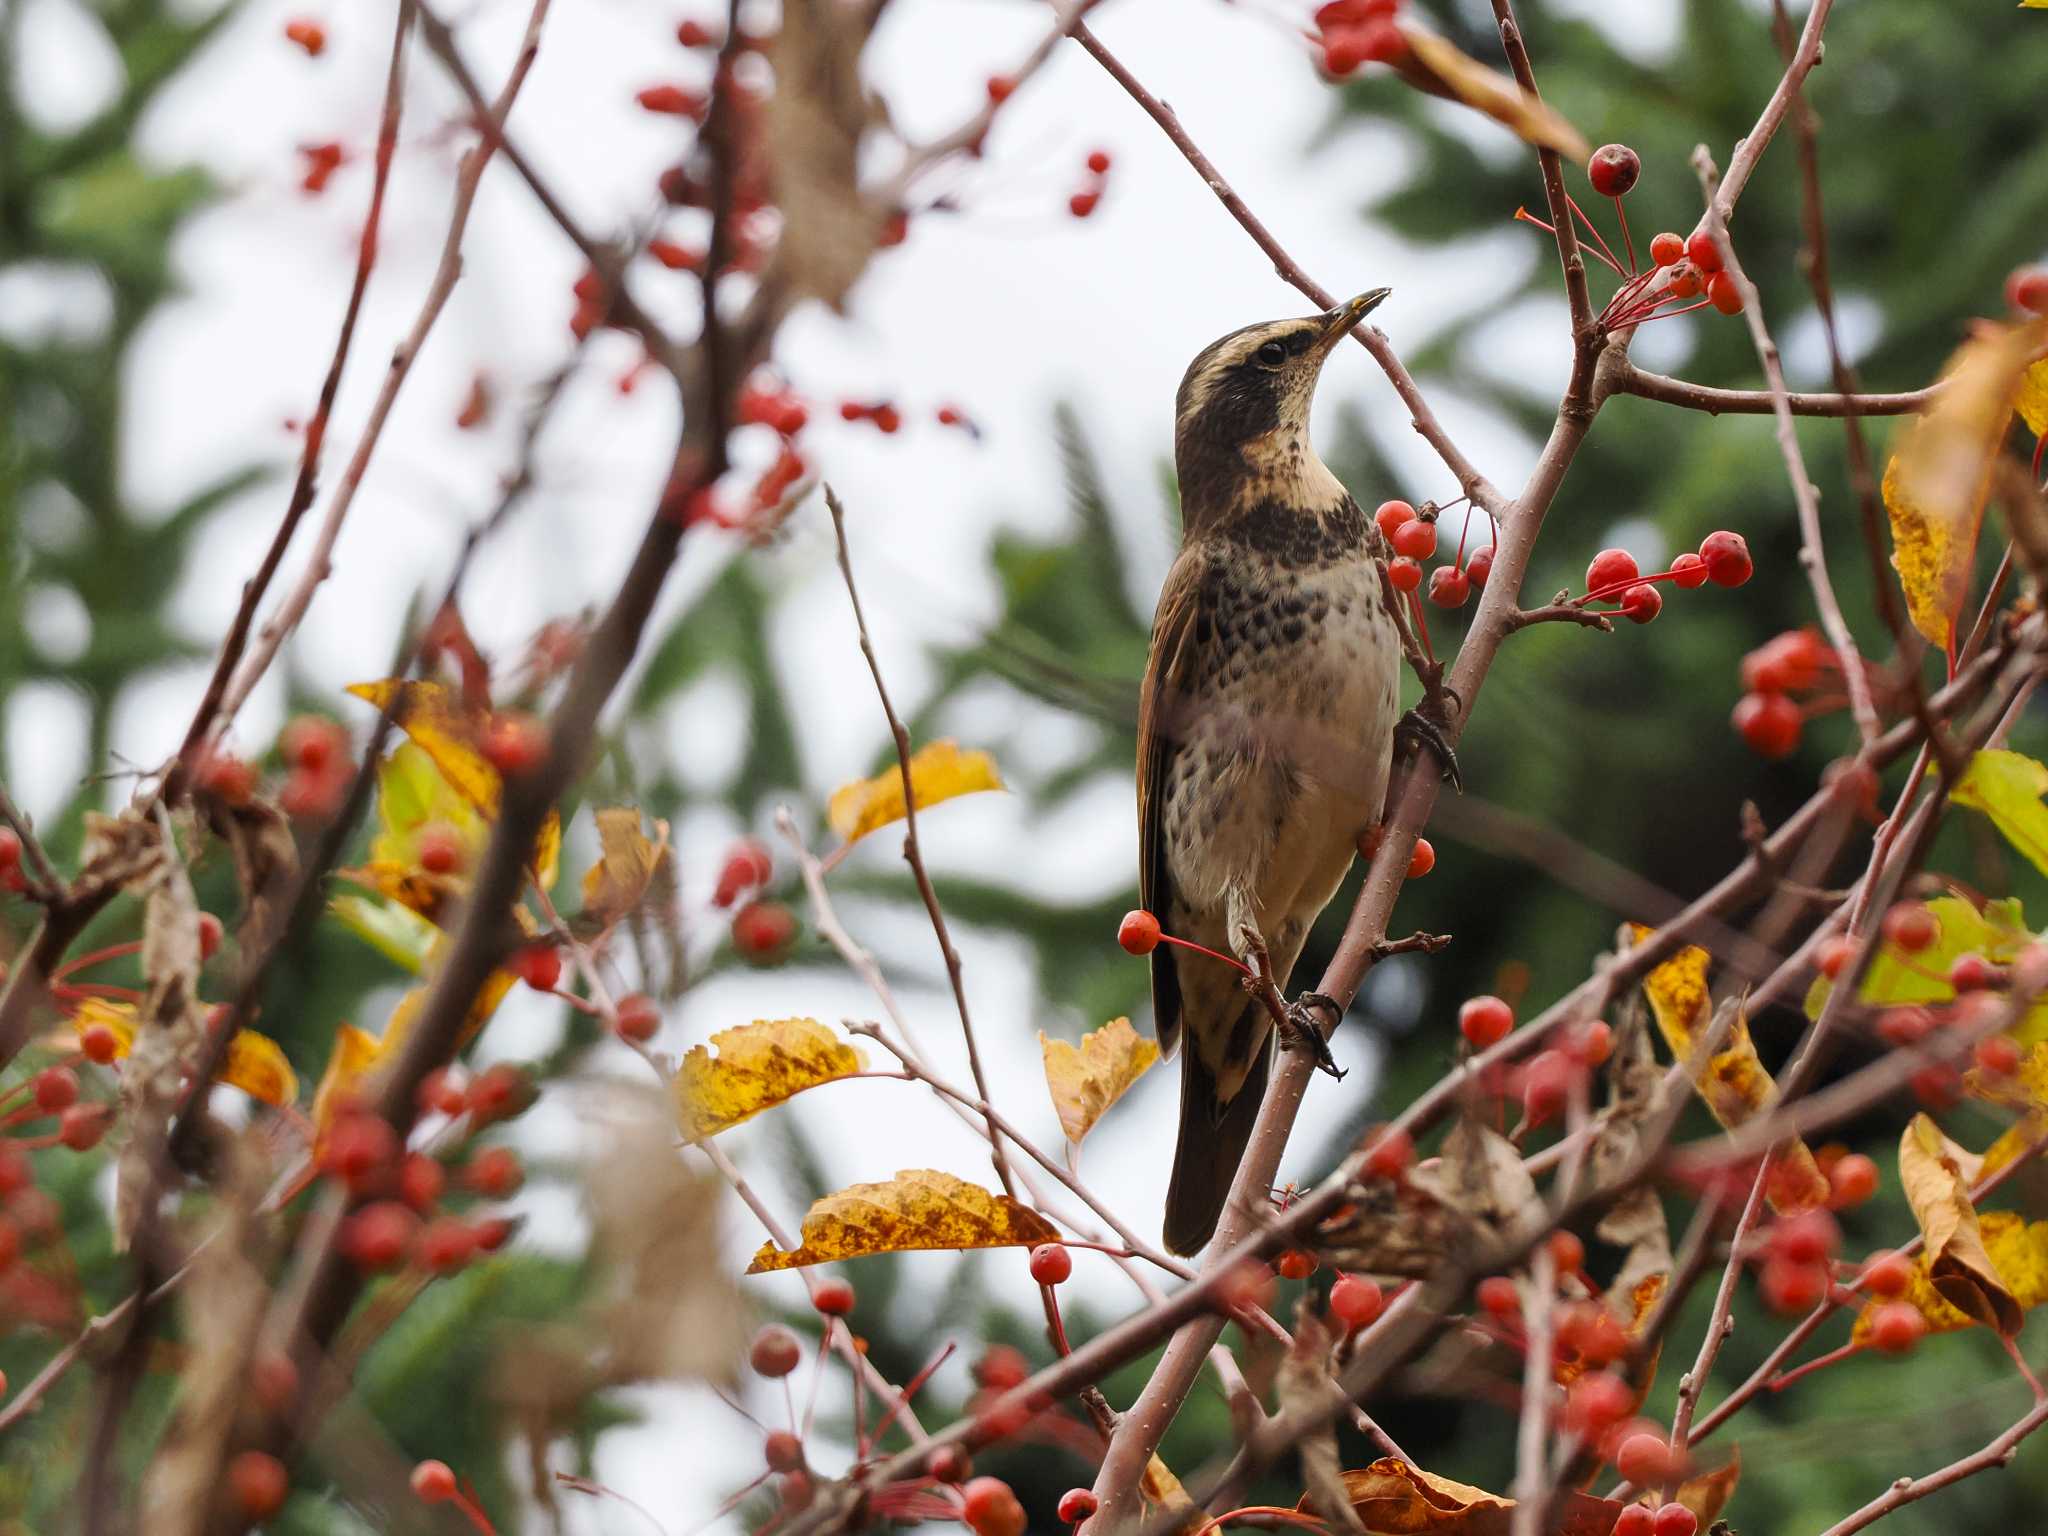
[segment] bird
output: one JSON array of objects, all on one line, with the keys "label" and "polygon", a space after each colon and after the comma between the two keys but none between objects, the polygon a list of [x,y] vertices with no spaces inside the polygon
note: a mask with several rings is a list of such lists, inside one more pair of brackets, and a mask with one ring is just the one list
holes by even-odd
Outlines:
[{"label": "bird", "polygon": [[[1140,903],[1165,933],[1235,957],[1283,991],[1312,923],[1336,893],[1362,837],[1380,822],[1397,736],[1402,648],[1384,536],[1310,444],[1309,411],[1327,357],[1391,291],[1380,287],[1315,316],[1255,324],[1224,335],[1195,356],[1178,388],[1174,448],[1183,537],[1157,603],[1139,706],[1137,785],[1140,837]],[[1273,1018],[1233,966],[1183,947],[1160,944],[1151,953],[1151,989],[1158,1045],[1170,1057],[1185,1039],[1178,1137],[1162,1223],[1165,1247],[1179,1255],[1196,1254],[1212,1237],[1256,1119],[1272,1063]],[[1342,1013],[1330,1000],[1306,993],[1288,1015],[1324,1049],[1306,1005]]]}]

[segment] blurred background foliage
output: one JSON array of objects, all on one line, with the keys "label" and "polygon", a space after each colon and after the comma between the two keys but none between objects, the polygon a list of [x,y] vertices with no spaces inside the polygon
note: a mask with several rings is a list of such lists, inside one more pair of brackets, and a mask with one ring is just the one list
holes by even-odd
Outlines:
[{"label": "blurred background foliage", "polygon": [[[1700,416],[1624,397],[1608,405],[1558,498],[1524,596],[1575,585],[1591,553],[1617,540],[1658,561],[1725,526],[1749,538],[1759,575],[1739,592],[1671,593],[1658,623],[1607,637],[1545,625],[1507,645],[1461,746],[1469,797],[1554,829],[1681,897],[1700,891],[1739,858],[1743,800],[1774,824],[1804,798],[1852,735],[1841,715],[1814,722],[1796,755],[1764,765],[1728,729],[1742,652],[1811,616],[1789,496],[1767,418]],[[119,102],[77,131],[46,137],[17,113],[0,66],[0,262],[77,269],[105,288],[112,323],[0,341],[0,692],[38,680],[77,689],[92,705],[94,762],[123,689],[153,666],[194,650],[165,618],[166,597],[217,505],[265,469],[242,470],[164,518],[140,519],[117,491],[124,355],[170,284],[170,237],[210,194],[203,176],[144,170],[129,135],[152,95],[216,25],[152,0],[105,0],[97,7],[128,71]],[[2039,53],[2042,22],[2001,3],[1931,9],[1917,0],[1867,0],[1837,9],[1810,93],[1819,115],[1833,264],[1859,366],[1871,388],[1914,388],[1932,379],[1973,314],[1996,313],[2003,274],[2038,254],[2048,214],[2048,141],[2039,132],[2039,70],[2000,65]],[[1136,553],[1151,497],[1119,499],[1102,484],[1080,424],[1060,411],[1048,437],[1067,465],[1072,518],[1062,539],[1002,533],[989,550],[1000,606],[973,641],[940,650],[911,725],[922,741],[991,688],[1018,700],[1020,731],[1046,706],[1082,721],[1079,746],[1051,768],[1029,770],[987,738],[1035,814],[1049,816],[1090,787],[1129,783],[1135,693],[1159,571]],[[1355,1111],[1358,1128],[1404,1102],[1450,1064],[1457,1002],[1492,989],[1539,1007],[1584,975],[1623,917],[1492,836],[1459,840],[1453,805],[1438,824],[1438,870],[1403,894],[1398,924],[1456,934],[1448,957],[1381,968],[1344,1028],[1380,1038],[1385,1074]],[[1852,1362],[1759,1402],[1736,1424],[1746,1469],[1730,1517],[1749,1533],[1820,1528],[1898,1475],[1944,1462],[2013,1418],[2025,1394],[1993,1341],[1981,1334],[1937,1339],[1903,1362]],[[757,826],[802,778],[790,680],[773,665],[768,630],[782,592],[743,557],[655,644],[604,775],[629,784],[650,813],[674,818],[718,798],[735,824]],[[1555,401],[1496,366],[1495,327],[1533,312],[1564,341],[1547,238],[1508,219],[1542,192],[1526,154],[1380,75],[1333,92],[1333,121],[1395,129],[1405,147],[1401,183],[1361,212],[1423,249],[1523,237],[1492,292],[1408,359],[1426,390],[1482,406],[1541,439]],[[1699,198],[1686,158],[1703,141],[1724,160],[1781,67],[1764,17],[1746,0],[1690,0],[1671,53],[1646,63],[1618,50],[1581,6],[1526,0],[1518,7],[1547,97],[1594,139],[1631,143],[1647,169],[1628,205],[1639,251],[1659,228],[1690,228]],[[506,1255],[437,1290],[372,1353],[363,1382],[408,1457],[441,1456],[473,1478],[500,1516],[511,1509],[509,1430],[474,1387],[493,1330],[550,1316],[578,1292],[575,1262]],[[994,880],[951,878],[940,889],[954,921],[1017,935],[1035,951],[1044,1027],[1070,1035],[1121,1012],[1144,1022],[1143,975],[1106,942],[1131,889],[1058,903]],[[974,1257],[956,1265],[938,1315],[904,1316],[889,1260],[862,1265],[857,1327],[891,1380],[911,1377],[941,1333],[1047,1355],[1041,1318],[990,1309]],[[1799,258],[1797,187],[1789,138],[1774,148],[1744,197],[1735,233],[1803,385],[1824,385]],[[398,976],[323,924],[287,961],[269,1019],[303,1073],[317,1073],[333,1023]],[[712,796],[629,752],[634,729],[707,676],[742,682],[749,726],[738,766]],[[84,1443],[93,1397],[77,1372],[0,1451],[0,1530],[63,1529],[54,1497]],[[1375,1406],[1402,1444],[1434,1471],[1485,1482],[1511,1463],[1512,1417],[1498,1404],[1395,1401]],[[1888,1522],[1902,1534],[2032,1528],[2048,1489],[2048,1459],[2028,1449],[2006,1473],[1975,1479]],[[46,1157],[39,1182],[58,1199],[83,1297],[97,1309],[121,1294],[88,1159]],[[1449,484],[1401,484],[1380,451],[1407,423],[1353,418],[1329,456],[1361,499],[1447,497]],[[1071,1450],[1029,1442],[988,1452],[979,1464],[1010,1479],[1044,1531],[1060,1491],[1089,1477]],[[2039,881],[1987,851],[1966,824],[1949,828],[1932,865],[2048,916]],[[1756,361],[1741,324],[1693,316],[1679,373],[1705,383],[1753,387]],[[0,1293],[0,1369],[24,1382],[65,1336],[14,1286]],[[1229,1435],[1222,1399],[1205,1384],[1173,1428],[1163,1454],[1185,1476]],[[1832,528],[1852,509],[1839,423],[1805,422],[1800,437]],[[82,654],[50,654],[31,642],[22,607],[67,592],[96,619]],[[1833,577],[1866,651],[1884,655],[1867,562],[1847,536],[1834,542]],[[1777,1337],[1746,1291],[1717,1379],[1738,1380]],[[1416,7],[1476,57],[1497,52],[1487,6],[1474,1]],[[1849,1254],[1892,1241],[1911,1224],[1891,1180],[1877,1203],[1847,1219]],[[277,1528],[306,1532],[381,1529],[357,1513],[302,1494]],[[1680,1328],[1649,1410],[1664,1413],[1704,1316],[1704,1294]],[[915,905],[907,880],[869,869],[840,877],[866,900]],[[784,1121],[792,1182],[817,1193],[837,1185]],[[1319,973],[1350,905],[1346,890],[1312,940],[1299,974]],[[50,837],[60,857],[76,850],[81,811],[110,792],[89,782]],[[1891,1169],[1892,1112],[1845,1137]],[[1755,1021],[1767,1059],[1785,1050],[1799,1021],[1784,1013]],[[1251,1500],[1293,1503],[1299,1480],[1283,1468]],[[1112,1403],[1128,1401],[1149,1367],[1142,1361],[1106,1385]],[[1461,617],[1431,611],[1439,652],[1455,647]],[[919,1405],[928,1424],[960,1408],[936,1385]],[[209,905],[227,899],[226,870],[210,870]],[[2043,733],[2028,721],[2016,744],[2039,752]],[[1109,1318],[1078,1315],[1068,1325],[1082,1336]],[[1327,1167],[1343,1139],[1296,1166]],[[1240,239],[1220,215],[1205,239]],[[3,914],[17,944],[29,914]],[[1374,1453],[1348,1437],[1352,1465]]]}]

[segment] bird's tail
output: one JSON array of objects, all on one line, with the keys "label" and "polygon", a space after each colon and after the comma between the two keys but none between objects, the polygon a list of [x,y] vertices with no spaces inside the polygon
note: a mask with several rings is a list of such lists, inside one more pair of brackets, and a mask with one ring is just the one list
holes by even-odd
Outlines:
[{"label": "bird's tail", "polygon": [[[1238,1091],[1227,1102],[1219,1097],[1216,1079],[1192,1042],[1184,1053],[1179,1133],[1166,1201],[1163,1240],[1168,1251],[1185,1256],[1199,1252],[1213,1234],[1256,1121],[1270,1072],[1271,1042],[1262,1043]],[[1259,1002],[1246,1000],[1246,1009],[1259,1009]]]}]

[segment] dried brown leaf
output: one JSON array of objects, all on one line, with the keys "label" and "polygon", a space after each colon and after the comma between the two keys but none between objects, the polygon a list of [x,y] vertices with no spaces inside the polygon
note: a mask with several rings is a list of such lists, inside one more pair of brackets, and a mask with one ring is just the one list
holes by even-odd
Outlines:
[{"label": "dried brown leaf", "polygon": [[838,310],[871,257],[890,211],[873,205],[862,193],[858,177],[859,150],[866,131],[878,118],[858,68],[868,29],[861,9],[830,0],[785,0],[779,29],[768,51],[777,84],[764,106],[766,152],[782,222],[767,286],[795,298],[816,297]]},{"label": "dried brown leaf", "polygon": [[1591,152],[1587,141],[1569,121],[1532,93],[1524,91],[1514,79],[1476,61],[1441,36],[1401,22],[1397,24],[1409,47],[1391,66],[1405,80],[1417,89],[1465,104],[1498,121],[1531,145],[1554,150],[1573,162],[1587,161]]},{"label": "dried brown leaf", "polygon": [[600,807],[594,814],[602,850],[601,859],[583,876],[581,920],[600,930],[616,923],[639,905],[669,859],[669,825],[657,819],[653,840],[642,831],[642,814],[636,807]]},{"label": "dried brown leaf", "polygon": [[1967,1194],[1981,1167],[1981,1160],[1947,1139],[1929,1116],[1916,1114],[1900,1138],[1899,1165],[1902,1186],[1923,1235],[1929,1279],[1942,1298],[1971,1318],[2009,1336],[2023,1325],[2022,1310],[1985,1247],[1978,1216]]},{"label": "dried brown leaf", "polygon": [[[1342,1475],[1355,1512],[1370,1536],[1510,1536],[1516,1501],[1424,1471],[1391,1456]],[[1560,1498],[1553,1517],[1544,1527],[1544,1536],[1608,1536],[1622,1506],[1616,1502],[1570,1491]],[[1306,1498],[1297,1508],[1311,1513]]]},{"label": "dried brown leaf", "polygon": [[1343,1394],[1331,1371],[1331,1355],[1334,1339],[1310,1297],[1304,1296],[1298,1304],[1292,1341],[1278,1368],[1277,1399],[1281,1413],[1296,1416],[1317,1426],[1303,1434],[1295,1444],[1306,1488],[1303,1504],[1336,1528],[1363,1536],[1364,1528],[1354,1508],[1344,1478],[1334,1422],[1324,1410],[1334,1394],[1341,1398]]},{"label": "dried brown leaf", "polygon": [[1410,1183],[1432,1195],[1451,1211],[1479,1225],[1491,1237],[1507,1245],[1531,1237],[1548,1218],[1533,1179],[1512,1142],[1469,1116],[1460,1120],[1446,1137],[1436,1164],[1420,1167],[1410,1176]]}]

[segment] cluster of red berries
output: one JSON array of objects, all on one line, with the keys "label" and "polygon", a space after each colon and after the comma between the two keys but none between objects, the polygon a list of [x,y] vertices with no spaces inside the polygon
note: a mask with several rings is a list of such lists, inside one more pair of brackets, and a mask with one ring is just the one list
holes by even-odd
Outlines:
[{"label": "cluster of red berries", "polygon": [[323,192],[332,176],[349,158],[343,144],[334,141],[300,144],[297,151],[304,163],[304,170],[299,185],[305,194],[316,196]]},{"label": "cluster of red berries", "polygon": [[1754,575],[1754,565],[1743,536],[1724,529],[1708,534],[1696,553],[1679,554],[1663,572],[1642,573],[1630,553],[1617,547],[1601,550],[1589,564],[1585,579],[1586,591],[1571,600],[1573,607],[1584,608],[1596,602],[1614,602],[1614,612],[1640,625],[1653,621],[1662,610],[1662,597],[1655,584],[1668,581],[1681,590],[1693,590],[1709,583],[1724,587],[1741,586]]},{"label": "cluster of red berries", "polygon": [[[1397,590],[1412,597],[1423,584],[1423,562],[1435,555],[1438,545],[1437,520],[1441,509],[1427,502],[1420,511],[1405,500],[1392,499],[1382,503],[1374,513],[1375,523],[1396,553],[1387,563],[1388,578]],[[1475,590],[1485,587],[1495,553],[1492,542],[1466,555],[1463,536],[1450,563],[1438,566],[1429,579],[1429,598],[1439,606],[1450,610],[1463,606]],[[1470,533],[1471,522],[1468,516],[1465,533]]]},{"label": "cluster of red berries", "polygon": [[1070,196],[1068,205],[1070,214],[1077,219],[1090,217],[1096,209],[1106,188],[1106,178],[1112,162],[1107,150],[1097,149],[1088,154],[1085,161],[1087,177],[1083,185]]},{"label": "cluster of red berries", "polygon": [[[1806,721],[1847,706],[1840,654],[1812,627],[1782,632],[1744,656],[1740,673],[1745,692],[1733,709],[1730,721],[1752,750],[1766,759],[1779,760],[1796,750]],[[1803,704],[1793,694],[1807,695]]]},{"label": "cluster of red berries", "polygon": [[1330,0],[1314,13],[1314,29],[1308,36],[1324,72],[1333,79],[1345,78],[1366,63],[1391,63],[1405,55],[1409,46],[1394,18],[1400,7],[1400,0]]},{"label": "cluster of red berries", "polygon": [[1825,1209],[1809,1208],[1789,1212],[1774,1219],[1765,1232],[1758,1283],[1765,1305],[1782,1316],[1808,1312],[1828,1295],[1833,1285],[1832,1263],[1841,1241],[1839,1226]]},{"label": "cluster of red berries", "polygon": [[283,29],[283,34],[287,40],[301,49],[310,57],[319,57],[324,51],[328,41],[324,27],[318,20],[302,17],[288,20]]},{"label": "cluster of red berries", "polygon": [[[1588,1074],[1606,1062],[1613,1050],[1613,1029],[1598,1018],[1559,1026],[1552,1044],[1523,1062],[1489,1068],[1480,1085],[1489,1096],[1519,1098],[1523,1117],[1519,1135],[1560,1115]],[[1513,1007],[1499,996],[1481,995],[1466,1000],[1459,1010],[1459,1030],[1472,1051],[1482,1052],[1498,1044],[1512,1031],[1515,1021]]]},{"label": "cluster of red berries", "polygon": [[[504,1200],[521,1188],[526,1173],[516,1151],[498,1144],[479,1149],[457,1168],[426,1152],[407,1152],[390,1124],[372,1112],[356,1109],[340,1113],[319,1146],[319,1171],[340,1183],[359,1204],[346,1220],[340,1241],[349,1260],[366,1272],[386,1271],[408,1262],[427,1274],[448,1274],[503,1246],[515,1230],[513,1221],[505,1216],[449,1212],[442,1203],[452,1186],[483,1200]],[[421,1088],[421,1106],[454,1116],[470,1114],[470,1132],[520,1111],[531,1098],[531,1086],[515,1068],[494,1067],[476,1076],[466,1089],[447,1070],[431,1075]]]},{"label": "cluster of red berries", "polygon": [[723,860],[713,896],[713,905],[720,909],[735,908],[730,926],[734,947],[742,957],[756,964],[771,964],[785,956],[799,929],[795,915],[787,905],[761,895],[773,880],[774,869],[771,851],[756,838],[742,838],[733,844]]}]

